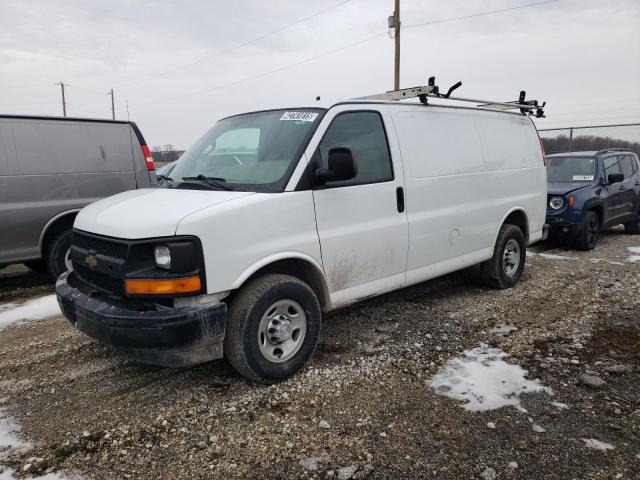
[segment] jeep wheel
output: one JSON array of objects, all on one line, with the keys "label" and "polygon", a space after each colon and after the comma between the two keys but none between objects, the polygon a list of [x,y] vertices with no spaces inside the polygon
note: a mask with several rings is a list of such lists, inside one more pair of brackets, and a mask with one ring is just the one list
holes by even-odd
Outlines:
[{"label": "jeep wheel", "polygon": [[597,244],[599,238],[600,228],[600,223],[598,215],[594,211],[589,211],[586,216],[579,230],[575,239],[575,247],[579,250],[586,251],[593,250]]},{"label": "jeep wheel", "polygon": [[72,269],[70,258],[70,251],[72,231],[70,229],[56,234],[47,245],[45,258],[47,270],[54,283],[60,275],[65,272]]},{"label": "jeep wheel", "polygon": [[521,230],[516,225],[506,224],[501,227],[494,249],[493,257],[489,260],[481,264],[481,274],[486,283],[495,288],[502,289],[510,288],[516,285],[522,274],[526,258],[526,248],[524,235]]},{"label": "jeep wheel", "polygon": [[241,289],[230,305],[224,346],[225,356],[230,364],[237,372],[251,380],[263,383],[273,383],[286,379],[299,371],[311,356],[316,346],[319,336],[321,324],[321,312],[319,303],[314,292],[306,283],[292,276],[277,274],[270,274],[256,279]]},{"label": "jeep wheel", "polygon": [[638,209],[634,218],[631,222],[627,223],[624,224],[625,233],[632,235],[636,235],[640,234],[640,209]]}]

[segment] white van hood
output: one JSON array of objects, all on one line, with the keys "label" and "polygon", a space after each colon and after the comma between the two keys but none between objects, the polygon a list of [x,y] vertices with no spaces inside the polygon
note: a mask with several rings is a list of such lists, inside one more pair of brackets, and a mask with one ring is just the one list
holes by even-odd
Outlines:
[{"label": "white van hood", "polygon": [[154,188],[128,191],[101,200],[87,206],[76,217],[74,228],[92,233],[126,239],[137,239],[175,235],[179,222],[188,215],[205,208],[251,195],[251,192],[218,191]]}]

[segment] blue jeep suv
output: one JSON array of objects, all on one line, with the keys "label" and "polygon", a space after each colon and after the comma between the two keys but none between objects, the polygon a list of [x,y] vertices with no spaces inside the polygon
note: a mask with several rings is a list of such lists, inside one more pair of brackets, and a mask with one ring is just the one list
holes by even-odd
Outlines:
[{"label": "blue jeep suv", "polygon": [[591,250],[596,246],[600,231],[623,223],[626,233],[635,235],[640,234],[640,165],[637,155],[630,150],[624,149],[608,149],[597,151],[560,153],[547,156],[548,203],[546,220],[550,227],[550,236],[568,239],[578,250]]}]

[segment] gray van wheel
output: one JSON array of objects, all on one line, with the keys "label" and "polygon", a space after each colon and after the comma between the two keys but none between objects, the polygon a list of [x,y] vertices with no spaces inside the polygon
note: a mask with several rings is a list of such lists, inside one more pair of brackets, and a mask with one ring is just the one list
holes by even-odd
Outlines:
[{"label": "gray van wheel", "polygon": [[240,290],[230,304],[224,345],[225,358],[237,372],[249,379],[257,382],[269,384],[283,380],[293,375],[303,367],[314,351],[319,338],[321,322],[321,311],[319,303],[314,292],[306,283],[295,277],[281,274],[270,274],[255,279]]},{"label": "gray van wheel", "polygon": [[520,278],[524,269],[526,254],[526,247],[524,235],[519,227],[509,224],[504,224],[501,228],[495,245],[493,257],[489,260],[481,264],[481,270],[482,276],[486,283],[495,288],[502,289],[510,288],[516,285]]},{"label": "gray van wheel", "polygon": [[71,244],[72,230],[66,230],[55,235],[47,245],[46,254],[46,259],[47,269],[51,278],[55,281],[63,273],[67,271],[70,264],[69,253]]},{"label": "gray van wheel", "polygon": [[38,273],[48,273],[48,270],[47,265],[45,261],[41,259],[42,260],[35,260],[24,262],[24,265],[28,267],[31,270]]}]

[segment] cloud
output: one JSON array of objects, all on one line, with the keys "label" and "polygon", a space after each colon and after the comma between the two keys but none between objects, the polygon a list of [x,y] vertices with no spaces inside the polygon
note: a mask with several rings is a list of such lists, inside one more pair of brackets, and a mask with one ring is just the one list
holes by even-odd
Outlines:
[{"label": "cloud", "polygon": [[[393,3],[386,0],[352,0],[341,5],[341,0],[319,0],[311,3],[288,0],[185,1],[63,1],[59,2],[4,0],[0,4],[0,111],[8,113],[60,114],[59,80],[66,81],[70,115],[110,118],[109,88],[115,89],[118,118],[126,118],[125,98],[128,102],[131,119],[136,121],[151,144],[172,143],[185,148],[221,116],[269,107],[312,105],[317,94],[327,102],[391,89],[393,77],[393,42],[384,34]],[[537,122],[540,127],[587,123],[602,118],[616,118],[612,122],[640,120],[640,102],[588,107],[584,103],[640,97],[637,91],[640,63],[640,3],[631,0],[604,3],[594,0],[564,0],[554,3],[475,18],[408,29],[402,32],[402,86],[422,85],[434,73],[443,86],[463,80],[460,95],[513,101],[522,88],[533,97],[548,100],[548,118]],[[483,2],[402,0],[402,22],[408,25],[521,5],[532,0],[487,0]],[[223,55],[215,55],[333,6],[338,6],[279,33]],[[383,35],[370,41],[290,68],[285,67],[379,33]],[[588,113],[607,108],[615,111]]]}]

